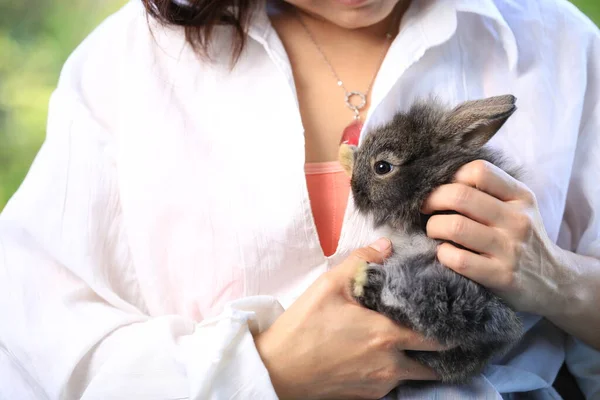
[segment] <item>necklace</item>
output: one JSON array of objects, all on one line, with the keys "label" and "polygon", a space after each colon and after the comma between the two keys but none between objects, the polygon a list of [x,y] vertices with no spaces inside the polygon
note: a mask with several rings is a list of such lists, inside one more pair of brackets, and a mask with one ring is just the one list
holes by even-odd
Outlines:
[{"label": "necklace", "polygon": [[[350,92],[346,87],[326,55],[310,30],[297,10],[295,15],[310,40],[316,48],[329,69],[331,73],[336,80],[338,86],[342,88],[344,92],[346,106],[354,113],[353,121],[344,129],[340,144],[346,144],[357,145],[363,125],[360,114],[361,110],[366,106],[369,94],[376,78],[378,69],[374,73],[367,89],[363,92],[354,90]],[[389,44],[384,47],[378,63],[379,68],[387,52]],[[393,38],[392,34],[388,31],[386,34],[386,41],[388,42]]]}]

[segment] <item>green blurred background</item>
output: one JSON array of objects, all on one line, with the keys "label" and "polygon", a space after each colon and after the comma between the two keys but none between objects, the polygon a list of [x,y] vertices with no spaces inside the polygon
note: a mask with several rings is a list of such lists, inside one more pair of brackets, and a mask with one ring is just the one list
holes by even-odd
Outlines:
[{"label": "green blurred background", "polygon": [[[22,181],[30,165],[44,138],[49,96],[56,84],[61,67],[70,53],[87,34],[107,16],[124,4],[126,0],[0,0],[0,211]],[[600,25],[600,0],[573,0],[575,4]]]}]

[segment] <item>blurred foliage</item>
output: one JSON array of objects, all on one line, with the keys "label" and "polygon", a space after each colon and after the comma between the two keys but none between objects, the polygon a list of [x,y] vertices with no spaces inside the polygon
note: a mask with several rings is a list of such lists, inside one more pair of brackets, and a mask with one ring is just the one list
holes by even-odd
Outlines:
[{"label": "blurred foliage", "polygon": [[22,181],[45,136],[48,100],[57,82],[60,70],[67,57],[89,32],[107,16],[124,4],[124,0],[0,0],[0,210]]},{"label": "blurred foliage", "polygon": [[[124,4],[127,0],[0,0],[0,210],[22,181],[44,138],[49,97],[56,84],[61,67],[68,56],[83,38],[107,16]],[[596,23],[600,23],[600,0],[572,0],[575,4],[592,18]]]}]

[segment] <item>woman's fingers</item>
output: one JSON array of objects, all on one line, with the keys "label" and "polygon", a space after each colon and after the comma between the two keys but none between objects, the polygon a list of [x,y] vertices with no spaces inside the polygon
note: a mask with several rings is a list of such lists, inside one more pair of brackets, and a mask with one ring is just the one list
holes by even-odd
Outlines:
[{"label": "woman's fingers", "polygon": [[440,378],[433,370],[416,361],[409,358],[404,354],[400,354],[402,359],[398,362],[401,366],[398,381],[414,380],[421,381],[439,380]]},{"label": "woman's fingers", "polygon": [[467,250],[460,249],[449,243],[444,243],[439,246],[437,255],[438,259],[443,265],[468,278],[486,287],[493,289],[499,288],[508,283],[507,280],[508,275],[503,273],[502,269],[497,267],[496,261],[474,253]]},{"label": "woman's fingers", "polygon": [[404,350],[427,351],[436,351],[447,350],[448,346],[443,346],[438,342],[434,340],[425,338],[420,334],[395,322],[381,313],[365,308],[357,304],[352,307],[357,307],[356,313],[362,313],[361,322],[364,326],[368,326],[372,332],[371,336],[373,340],[371,344],[372,348],[378,348],[387,347],[391,349]]},{"label": "woman's fingers", "polygon": [[430,218],[427,223],[426,230],[429,237],[441,240],[451,241],[476,252],[485,254],[493,257],[504,252],[503,236],[498,231],[494,229],[474,221],[462,215],[455,214],[453,215],[435,215]]},{"label": "woman's fingers", "polygon": [[440,378],[434,371],[407,356],[405,351],[430,351],[434,352],[439,351],[448,350],[448,346],[443,346],[434,340],[424,338],[421,334],[398,324],[383,315],[373,311],[369,319],[368,323],[372,324],[376,331],[373,335],[372,345],[375,351],[387,350],[391,356],[395,358],[398,368],[398,380],[436,380]]},{"label": "woman's fingers", "polygon": [[423,205],[422,210],[423,214],[432,214],[436,211],[446,211],[450,210],[455,211],[485,225],[497,227],[502,226],[510,210],[506,204],[494,197],[477,189],[462,183],[454,183],[441,186],[432,192]]},{"label": "woman's fingers", "polygon": [[392,244],[390,240],[382,237],[370,245],[356,250],[351,254],[347,261],[355,261],[359,262],[363,261],[371,263],[381,264],[391,253]]},{"label": "woman's fingers", "polygon": [[455,175],[455,182],[464,184],[475,188],[503,201],[507,201],[520,200],[527,196],[529,192],[525,185],[515,179],[498,167],[488,162],[481,160],[476,160],[465,165],[459,169]]},{"label": "woman's fingers", "polygon": [[440,343],[434,340],[425,338],[421,335],[413,331],[406,328],[402,328],[403,332],[400,333],[399,344],[403,350],[424,351],[429,351],[433,352],[447,350],[450,347],[441,345]]}]

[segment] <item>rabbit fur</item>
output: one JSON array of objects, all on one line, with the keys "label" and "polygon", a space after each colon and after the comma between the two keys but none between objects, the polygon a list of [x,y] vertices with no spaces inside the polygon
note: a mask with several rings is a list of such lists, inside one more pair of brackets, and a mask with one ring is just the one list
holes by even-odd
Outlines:
[{"label": "rabbit fur", "polygon": [[438,186],[452,182],[454,175],[460,167],[474,160],[484,160],[499,167],[515,178],[519,172],[500,154],[485,146],[515,111],[515,98],[512,94],[465,102],[452,109],[447,108],[434,99],[417,102],[406,112],[397,113],[389,123],[370,132],[359,147],[345,145],[340,151],[340,159],[351,175],[351,188],[357,211],[371,218],[376,227],[391,227],[394,252],[382,265],[371,265],[359,271],[352,282],[352,291],[359,303],[450,348],[441,352],[406,351],[407,355],[436,371],[443,382],[465,383],[474,375],[480,373],[493,357],[504,353],[520,339],[523,330],[521,322],[515,312],[498,297],[482,286],[441,265],[436,256],[436,249],[440,242],[426,236],[424,228],[426,217],[419,213],[424,200]]}]

